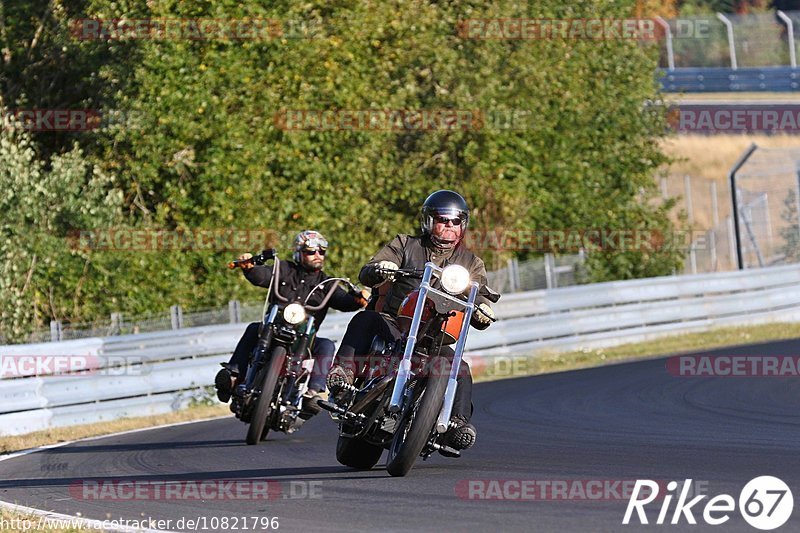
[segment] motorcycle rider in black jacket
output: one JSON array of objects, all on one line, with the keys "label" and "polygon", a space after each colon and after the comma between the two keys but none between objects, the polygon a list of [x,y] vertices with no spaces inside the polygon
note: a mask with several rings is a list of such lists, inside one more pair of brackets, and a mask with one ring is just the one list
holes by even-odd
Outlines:
[{"label": "motorcycle rider in black jacket", "polygon": [[[311,230],[304,230],[295,237],[293,261],[279,261],[280,294],[293,302],[303,303],[311,290],[324,280],[331,277],[322,272],[329,242],[318,232]],[[245,376],[249,359],[258,341],[260,321],[249,324],[237,345],[229,362],[220,370],[215,379],[218,399],[224,403],[229,401],[235,380],[239,376]],[[315,361],[309,386],[304,403],[304,410],[314,414],[318,412],[317,400],[321,399],[320,393],[325,390],[325,376],[330,366],[335,350],[335,343],[329,339],[317,336],[311,348]],[[310,313],[315,317],[316,328],[320,329],[329,307],[345,312],[354,311],[364,307],[367,303],[362,294],[352,294],[340,288],[335,291],[327,306],[318,311]],[[269,287],[273,272],[271,266],[243,266],[243,272],[246,279],[256,286]],[[308,305],[318,305],[322,300],[327,290],[316,290],[310,299]],[[248,253],[240,256],[239,261],[248,259],[253,256]]]},{"label": "motorcycle rider in black jacket", "polygon": [[[417,236],[399,235],[378,252],[360,271],[359,279],[364,285],[379,288],[386,283],[392,284],[380,290],[374,290],[366,311],[357,314],[351,321],[341,342],[334,365],[328,375],[328,386],[335,397],[344,383],[353,384],[356,368],[355,356],[367,356],[374,336],[378,335],[387,340],[396,341],[401,335],[396,319],[398,310],[406,295],[420,286],[420,280],[410,277],[396,278],[378,269],[422,269],[428,260],[441,268],[449,264],[458,264],[470,271],[471,279],[483,285],[487,283],[485,266],[482,260],[469,250],[462,241],[469,221],[469,210],[466,202],[457,192],[441,190],[429,195],[421,209],[421,234]],[[473,408],[471,402],[472,377],[468,363],[462,360],[451,421],[455,423],[448,439],[451,446],[457,449],[467,449],[475,443],[476,431],[470,420]],[[472,316],[471,325],[481,330],[489,326],[494,315],[487,299],[479,294],[477,302],[481,312],[477,310]],[[452,349],[444,346],[441,353],[453,357]]]}]

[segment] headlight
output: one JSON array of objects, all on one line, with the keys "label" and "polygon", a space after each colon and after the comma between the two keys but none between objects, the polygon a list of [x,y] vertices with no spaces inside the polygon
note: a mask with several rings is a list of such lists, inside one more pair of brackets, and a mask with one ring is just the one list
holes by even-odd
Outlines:
[{"label": "headlight", "polygon": [[470,275],[466,268],[459,265],[449,265],[443,269],[440,280],[441,284],[445,291],[451,294],[459,294],[464,292],[469,285],[470,281]]},{"label": "headlight", "polygon": [[283,317],[286,322],[290,324],[295,325],[300,323],[304,321],[306,317],[306,312],[302,305],[295,303],[293,303],[286,306],[283,313]]}]

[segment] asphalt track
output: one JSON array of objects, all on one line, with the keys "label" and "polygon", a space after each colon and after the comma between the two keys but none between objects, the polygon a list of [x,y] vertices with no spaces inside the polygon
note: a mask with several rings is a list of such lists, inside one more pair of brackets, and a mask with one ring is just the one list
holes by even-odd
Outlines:
[{"label": "asphalt track", "polygon": [[[699,525],[654,525],[661,504],[647,506],[650,525],[621,523],[628,500],[610,493],[603,501],[581,499],[579,494],[554,500],[485,500],[466,489],[470,480],[525,480],[582,482],[647,479],[663,481],[693,479],[710,495],[731,494],[736,499],[747,481],[761,475],[778,476],[793,489],[795,501],[800,497],[800,381],[796,378],[688,378],[671,376],[662,358],[585,370],[478,384],[474,396],[478,443],[459,460],[435,456],[418,464],[406,478],[391,478],[380,465],[366,473],[339,466],[334,455],[336,426],[322,413],[294,435],[276,435],[258,447],[244,445],[245,426],[232,418],[208,421],[81,442],[0,462],[0,500],[95,519],[168,519],[175,520],[205,518],[207,530],[236,530],[220,526],[210,529],[212,518],[239,518],[239,532],[246,516],[278,517],[279,531],[678,531],[756,531],[735,510],[726,524],[713,527],[702,523],[702,507],[708,498],[694,509]],[[238,481],[269,479],[279,490],[273,499],[178,500],[164,497],[126,500],[76,497],[75,487],[86,481]],[[800,355],[800,340],[723,349],[709,353],[743,355]],[[796,504],[793,515],[779,531],[800,531],[800,512]]]}]

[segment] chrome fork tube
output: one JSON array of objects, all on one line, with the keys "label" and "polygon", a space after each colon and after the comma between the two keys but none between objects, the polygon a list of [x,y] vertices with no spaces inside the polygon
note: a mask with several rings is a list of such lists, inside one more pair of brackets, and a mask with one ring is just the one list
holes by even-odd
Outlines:
[{"label": "chrome fork tube", "polygon": [[427,267],[423,276],[415,309],[414,314],[407,338],[403,359],[400,362],[388,410],[391,412],[397,412],[401,409],[402,399],[406,385],[411,373],[411,360],[414,353],[417,337],[421,322],[421,318],[425,303],[432,273],[432,269]]}]

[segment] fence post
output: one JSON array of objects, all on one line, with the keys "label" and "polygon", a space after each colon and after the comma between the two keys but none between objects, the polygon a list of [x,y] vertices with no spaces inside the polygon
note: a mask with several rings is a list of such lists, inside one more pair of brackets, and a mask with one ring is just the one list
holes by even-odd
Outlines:
[{"label": "fence post", "polygon": [[684,175],[684,182],[685,198],[687,210],[688,220],[690,223],[694,223],[693,214],[693,204],[692,200],[691,179],[690,175]]},{"label": "fence post", "polygon": [[183,322],[182,309],[180,305],[174,305],[170,307],[171,323],[173,331],[174,330],[183,328]]},{"label": "fence post", "polygon": [[515,292],[519,291],[518,278],[516,270],[515,258],[509,258],[507,261],[507,267],[506,267],[508,275],[509,287],[509,292]]},{"label": "fence post", "polygon": [[58,342],[62,340],[63,333],[62,328],[62,323],[57,320],[51,320],[50,323],[51,342]]},{"label": "fence post", "polygon": [[229,311],[230,323],[241,323],[240,310],[240,303],[238,300],[229,301]]},{"label": "fence post", "polygon": [[668,23],[660,16],[656,16],[655,21],[663,27],[665,31],[666,41],[666,45],[668,65],[669,70],[675,70],[674,55],[672,39],[672,34],[671,29]]},{"label": "fence post", "polygon": [[735,233],[733,217],[729,215],[726,219],[728,230],[730,254],[733,269],[742,267],[737,267],[737,241]]},{"label": "fence post", "polygon": [[711,271],[715,273],[718,269],[717,259],[716,242],[716,230],[712,228],[707,234],[709,238],[707,240],[707,244],[710,248]]},{"label": "fence post", "polygon": [[111,313],[111,329],[112,335],[120,335],[122,327],[122,314],[118,312],[113,312],[115,313]]},{"label": "fence post", "polygon": [[662,198],[667,199],[668,197],[668,185],[667,178],[665,177],[661,177],[660,183],[661,187],[661,192]]},{"label": "fence post", "polygon": [[547,289],[551,289],[555,286],[553,269],[551,265],[552,255],[551,253],[546,253],[544,256],[544,265]]},{"label": "fence post", "polygon": [[710,187],[711,187],[712,218],[712,226],[715,227],[719,224],[719,219],[718,206],[716,181],[711,181]]},{"label": "fence post", "polygon": [[[691,177],[687,173],[684,177],[684,190],[688,221],[693,229],[694,218],[693,215],[693,205],[691,183]],[[694,238],[692,233],[689,254],[690,256],[691,274],[697,274],[697,267],[696,248]]]},{"label": "fence post", "polygon": [[730,170],[728,175],[730,184],[732,203],[733,233],[735,241],[735,253],[733,257],[736,257],[737,265],[737,269],[744,270],[744,262],[741,248],[742,242],[740,231],[739,216],[739,208],[737,195],[736,174],[739,170],[747,161],[757,148],[756,144],[752,143],[750,147],[746,150]]},{"label": "fence post", "polygon": [[790,61],[791,67],[795,68],[797,66],[796,61],[796,52],[794,40],[793,23],[791,19],[781,10],[777,10],[777,14],[781,19],[787,26],[789,50],[790,54]]},{"label": "fence post", "polygon": [[729,45],[729,51],[731,63],[731,68],[734,70],[738,69],[736,56],[734,35],[733,30],[733,26],[731,21],[721,13],[717,13],[717,18],[720,20],[726,25]]}]

